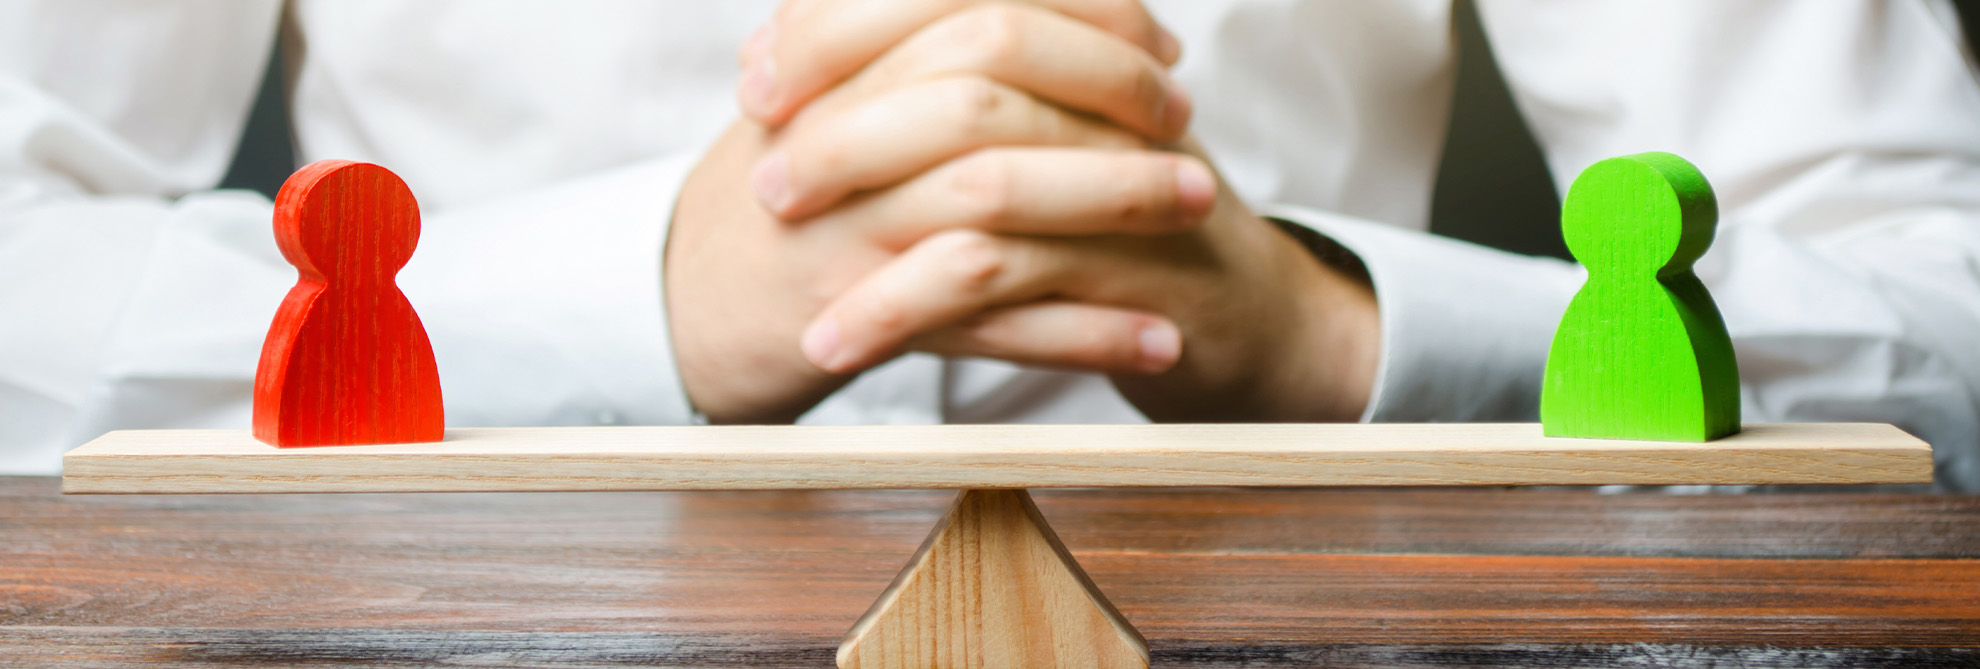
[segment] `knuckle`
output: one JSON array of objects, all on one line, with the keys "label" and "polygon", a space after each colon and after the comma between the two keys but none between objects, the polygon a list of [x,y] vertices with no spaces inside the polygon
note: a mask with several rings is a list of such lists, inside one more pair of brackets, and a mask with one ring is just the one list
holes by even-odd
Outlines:
[{"label": "knuckle", "polygon": [[959,288],[975,292],[980,292],[992,286],[1002,274],[1006,266],[1005,257],[1001,244],[993,235],[973,230],[956,230],[944,233],[942,241],[943,247],[942,267],[955,281]]},{"label": "knuckle", "polygon": [[1067,344],[1069,353],[1075,358],[1089,364],[1108,365],[1125,361],[1132,362],[1136,356],[1132,346],[1123,342],[1133,342],[1132,336],[1126,336],[1117,328],[1095,327],[1082,327]]},{"label": "knuckle", "polygon": [[[1140,178],[1118,182],[1118,186],[1109,190],[1098,198],[1099,211],[1124,227],[1143,221],[1161,212],[1163,205],[1168,199],[1163,195],[1167,189],[1167,183],[1158,176],[1149,175]],[[1135,172],[1128,170],[1120,170],[1120,174],[1130,174]]]},{"label": "knuckle", "polygon": [[1012,169],[1006,162],[985,154],[979,154],[965,159],[956,166],[948,184],[953,200],[967,221],[979,227],[990,227],[1006,219],[1014,207],[1014,181],[1016,177]]},{"label": "knuckle", "polygon": [[1132,196],[1120,196],[1113,204],[1110,213],[1114,220],[1120,223],[1120,228],[1131,228],[1151,218],[1152,207],[1140,199]]},{"label": "knuckle", "polygon": [[1070,359],[1088,364],[1110,359],[1112,351],[1109,345],[1109,338],[1092,328],[1080,328],[1074,333],[1069,334],[1068,339],[1061,344],[1064,348],[1062,354],[1067,355]]},{"label": "knuckle", "polygon": [[1140,67],[1132,76],[1119,80],[1114,95],[1124,103],[1145,111],[1151,118],[1160,120],[1161,108],[1167,104],[1169,83],[1163,76],[1151,68]]},{"label": "knuckle", "polygon": [[1024,11],[1013,5],[997,3],[974,6],[959,16],[951,36],[956,44],[974,56],[982,64],[1006,61],[1023,50],[1026,18]]},{"label": "knuckle", "polygon": [[1006,91],[987,78],[971,76],[956,79],[948,86],[952,111],[962,131],[971,139],[984,139],[993,135],[1008,101]]},{"label": "knuckle", "polygon": [[790,167],[787,177],[793,190],[798,190],[810,184],[803,177],[829,177],[843,173],[851,161],[851,157],[839,143],[826,138],[819,138],[823,141],[791,142],[786,150]]}]

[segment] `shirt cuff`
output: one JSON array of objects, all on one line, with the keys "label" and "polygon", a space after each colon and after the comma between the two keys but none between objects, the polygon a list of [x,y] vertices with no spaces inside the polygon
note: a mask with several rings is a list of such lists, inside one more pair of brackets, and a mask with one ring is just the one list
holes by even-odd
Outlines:
[{"label": "shirt cuff", "polygon": [[636,164],[539,190],[428,217],[415,255],[400,276],[400,284],[420,315],[436,352],[449,426],[687,424],[695,422],[674,358],[664,300],[662,258],[675,198],[699,154],[694,152]]},{"label": "shirt cuff", "polygon": [[1264,215],[1305,225],[1353,252],[1367,268],[1380,310],[1381,356],[1370,401],[1361,417],[1361,422],[1465,422],[1537,420],[1539,395],[1547,353],[1560,318],[1582,279],[1579,266],[1558,260],[1517,255],[1442,237],[1293,206],[1266,207]]}]

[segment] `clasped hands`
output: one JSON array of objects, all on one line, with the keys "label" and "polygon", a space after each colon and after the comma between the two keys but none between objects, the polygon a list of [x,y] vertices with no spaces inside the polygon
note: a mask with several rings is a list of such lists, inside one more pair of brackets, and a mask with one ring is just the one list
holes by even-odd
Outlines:
[{"label": "clasped hands", "polygon": [[1352,421],[1367,403],[1379,347],[1375,301],[1368,287],[1323,264],[1291,237],[1251,212],[1222,182],[1186,134],[1193,101],[1166,71],[1180,55],[1179,43],[1135,1],[1035,0],[1030,2],[793,0],[744,44],[738,96],[745,118],[732,125],[691,174],[678,201],[666,252],[667,298],[676,355],[691,402],[715,422],[789,422],[859,373],[910,350],[1104,372],[1129,401],[1154,420]]}]

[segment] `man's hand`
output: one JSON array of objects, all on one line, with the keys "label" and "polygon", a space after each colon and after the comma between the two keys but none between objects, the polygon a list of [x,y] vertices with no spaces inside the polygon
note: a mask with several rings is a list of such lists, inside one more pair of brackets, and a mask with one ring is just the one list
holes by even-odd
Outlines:
[{"label": "man's hand", "polygon": [[[879,3],[868,0],[790,0],[745,43],[741,54],[745,69],[738,91],[743,113],[767,126],[781,126],[819,95],[868,66],[875,59],[936,22],[974,7],[1002,4],[988,0],[925,0]],[[1174,64],[1181,51],[1177,40],[1151,17],[1138,0],[1028,0],[1024,3],[1056,12],[1114,35],[1154,56],[1165,66]]]},{"label": "man's hand", "polygon": [[[781,71],[771,96],[760,96],[760,62],[744,80],[745,107],[786,125],[775,132],[742,123],[712,152],[684,191],[669,249],[669,299],[684,378],[695,404],[717,420],[788,420],[855,373],[908,348],[1106,371],[1135,403],[1156,419],[1348,419],[1361,409],[1374,368],[1374,306],[1368,290],[1323,267],[1294,242],[1223,193],[1201,158],[1152,149],[1182,134],[1190,101],[1164,72],[1175,44],[1135,6],[1110,22],[1020,5],[983,5],[942,14],[917,4],[865,17],[905,31],[898,43],[877,50],[855,38],[891,35],[887,30],[824,29],[793,22],[844,19],[835,0],[814,0],[780,13],[779,27],[752,41],[744,56],[815,64],[805,72]],[[752,194],[780,221],[741,203],[740,164],[750,162]],[[791,35],[802,35],[828,56],[789,59]],[[803,358],[790,346],[801,327]]]},{"label": "man's hand", "polygon": [[[808,359],[828,372],[845,373],[865,368],[906,349],[1112,372],[1115,386],[1151,419],[1175,421],[1354,421],[1368,401],[1379,352],[1379,323],[1371,289],[1321,264],[1291,237],[1250,213],[1234,195],[1224,189],[1208,219],[1196,229],[1164,235],[1010,235],[959,227],[931,234],[831,302],[807,329],[802,345]],[[1174,367],[1164,364],[1175,345],[1168,323],[1178,326],[1184,346]],[[1159,315],[1169,322],[1147,321],[1143,314]],[[1089,305],[1122,309],[1109,313]]]},{"label": "man's hand", "polygon": [[[787,422],[851,377],[823,372],[804,359],[797,345],[806,322],[857,280],[932,231],[960,227],[1006,232],[1159,234],[1188,228],[1202,218],[1214,190],[1207,168],[1194,159],[1146,150],[1061,163],[1049,155],[1006,155],[977,149],[1015,144],[1141,147],[1154,140],[1101,120],[1109,118],[1156,120],[1168,114],[1172,137],[1186,123],[1187,99],[1168,79],[1159,60],[1100,31],[1056,13],[990,5],[930,16],[895,49],[880,63],[852,63],[860,76],[809,102],[796,122],[776,132],[745,120],[726,133],[689,178],[676,210],[667,250],[667,293],[676,353],[692,403],[717,422]],[[1166,367],[1176,359],[1176,327],[1157,317],[1099,305],[1065,305],[1066,311],[1116,323],[1132,334],[1152,328],[1169,340],[1167,357],[1152,364],[1139,358],[1078,366],[1130,370]],[[1062,57],[1103,65],[1153,88],[1106,90],[1092,67],[1066,68]],[[1015,37],[1085,36],[1061,43],[1034,43],[1033,59],[1007,59]],[[799,224],[782,222],[758,204],[758,196],[791,220],[854,198],[824,216]],[[1015,87],[1012,81],[1065,91],[1066,101],[1049,101]],[[916,185],[888,187],[886,199],[861,191],[914,175]]]}]

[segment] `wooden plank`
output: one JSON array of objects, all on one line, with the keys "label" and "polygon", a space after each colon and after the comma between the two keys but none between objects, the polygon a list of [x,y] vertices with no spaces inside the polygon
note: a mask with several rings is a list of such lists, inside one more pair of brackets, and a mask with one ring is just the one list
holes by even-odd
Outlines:
[{"label": "wooden plank", "polygon": [[1887,424],[1750,424],[1741,434],[1707,444],[1546,438],[1537,424],[1284,424],[1076,426],[648,427],[479,428],[449,430],[446,442],[280,450],[256,441],[244,431],[121,431],[108,434],[65,455],[65,493],[212,493],[598,491],[613,490],[1262,486],[1907,483],[1931,480],[1930,446]]},{"label": "wooden plank", "polygon": [[[113,669],[168,663],[174,669],[238,669],[244,666],[279,666],[285,669],[420,669],[457,665],[596,668],[638,666],[757,669],[816,669],[833,664],[830,642],[765,635],[706,635],[636,632],[390,628],[9,627],[3,657],[22,666]],[[1237,646],[1200,643],[1159,644],[1152,650],[1155,666],[1232,669],[1450,669],[1457,667],[1655,667],[1662,669],[1968,669],[1980,665],[1980,650],[1954,647],[1718,646],[1688,643],[1531,643],[1421,644],[1287,643]]]},{"label": "wooden plank", "polygon": [[[1205,489],[1180,491],[1078,490],[1036,492],[1037,504],[1095,582],[1147,637],[1156,667],[1585,667],[1974,667],[1980,642],[1980,561],[1973,547],[1980,496],[1838,493],[1728,496],[1598,495],[1579,490]],[[54,479],[0,479],[0,666],[124,666],[169,660],[191,666],[672,666],[829,667],[840,636],[915,550],[951,493],[912,491],[402,495],[58,496]],[[1572,544],[1571,532],[1593,531],[1656,539],[1670,556],[1725,552],[1737,558],[1645,557],[1617,545],[1607,557],[1429,554],[1438,551],[1545,552]],[[1889,559],[1904,547],[1935,542],[1946,559]],[[1805,559],[1802,541],[1821,541],[1849,559]]]},{"label": "wooden plank", "polygon": [[[1129,553],[1232,554],[1264,550],[1300,554],[1379,553],[1822,559],[1980,558],[1980,496],[1844,492],[1684,495],[1654,493],[1598,494],[1587,488],[1446,488],[1166,488],[1034,490],[1036,504],[1072,549],[1103,548]],[[798,546],[868,561],[876,594],[929,531],[956,493],[936,490],[232,495],[60,495],[56,477],[0,477],[0,542],[79,555],[104,549],[90,542],[114,536],[119,551],[172,552],[192,545],[230,553],[253,550],[247,534],[292,526],[332,533],[371,531],[350,541],[396,545],[412,535],[432,546],[470,546],[477,555],[533,551],[529,543],[555,534],[554,549],[570,555],[606,555],[637,561],[664,551],[770,552]],[[867,555],[861,546],[885,546],[884,554]],[[94,539],[80,527],[107,534]]]}]

